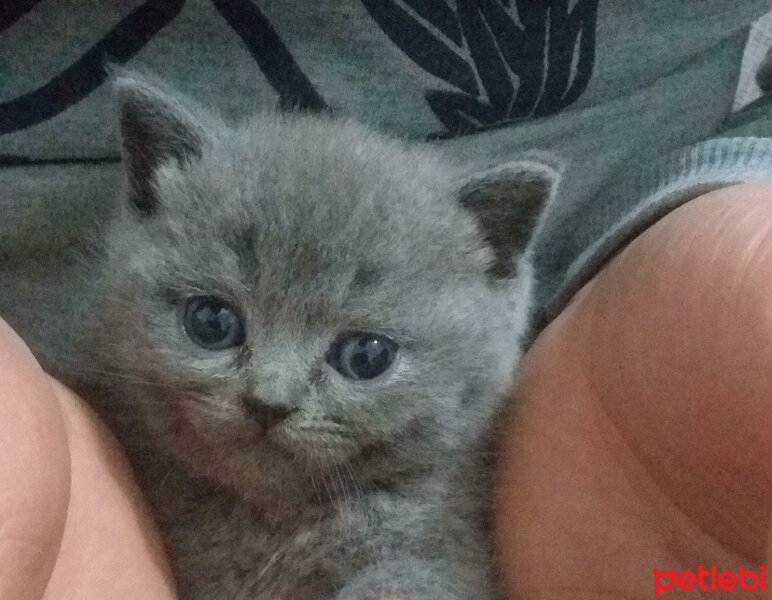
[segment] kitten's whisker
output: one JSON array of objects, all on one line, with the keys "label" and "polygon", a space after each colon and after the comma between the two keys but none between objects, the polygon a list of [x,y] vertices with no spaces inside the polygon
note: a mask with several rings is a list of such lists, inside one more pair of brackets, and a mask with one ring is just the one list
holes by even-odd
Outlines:
[{"label": "kitten's whisker", "polygon": [[312,470],[310,480],[311,478],[311,483],[313,488],[315,497],[317,504],[321,506],[323,504],[323,500],[321,496],[315,479],[314,473]]},{"label": "kitten's whisker", "polygon": [[320,462],[318,458],[319,454],[318,447],[315,440],[311,439],[310,442],[313,448],[313,460],[316,470],[320,473],[323,486],[330,502],[334,502],[334,497],[331,491],[326,478],[326,472],[322,467]]},{"label": "kitten's whisker", "polygon": [[72,374],[77,375],[101,375],[107,377],[112,377],[140,385],[165,389],[170,389],[179,390],[180,386],[174,384],[164,383],[139,377],[139,376],[112,370],[92,368],[78,368],[68,371]]},{"label": "kitten's whisker", "polygon": [[[351,465],[350,461],[347,460],[340,464],[342,468],[346,470],[343,472],[347,475],[351,483],[350,489],[353,491],[353,499],[352,504],[358,508],[363,506],[361,502],[364,497],[364,492],[357,477],[356,477]],[[365,525],[365,536],[369,528],[369,513],[365,513],[366,520]]]},{"label": "kitten's whisker", "polygon": [[356,493],[356,498],[357,502],[361,501],[365,494],[357,477],[356,477],[350,461],[346,460],[342,464],[351,480],[353,488]]},{"label": "kitten's whisker", "polygon": [[332,491],[328,481],[326,472],[323,470],[321,471],[322,477],[322,482],[330,502],[334,504],[335,496]]},{"label": "kitten's whisker", "polygon": [[344,482],[338,465],[336,464],[334,467],[335,478],[340,485],[340,495],[341,495],[345,506],[347,527],[347,535],[350,539],[354,536],[352,534],[353,526],[352,506],[350,502],[349,495]]}]

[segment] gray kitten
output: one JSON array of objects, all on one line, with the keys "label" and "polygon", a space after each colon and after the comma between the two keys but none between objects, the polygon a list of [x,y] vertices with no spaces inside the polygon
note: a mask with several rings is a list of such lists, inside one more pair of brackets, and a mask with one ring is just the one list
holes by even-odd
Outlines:
[{"label": "gray kitten", "polygon": [[128,186],[126,203],[105,232],[102,250],[90,258],[90,301],[81,305],[83,373],[94,372],[77,386],[93,398],[126,446],[167,542],[184,600],[371,600],[394,597],[410,600],[484,600],[495,595],[485,524],[487,481],[484,457],[494,418],[517,365],[529,310],[532,279],[526,246],[557,177],[551,168],[529,161],[516,162],[467,178],[430,149],[410,147],[353,123],[312,116],[266,114],[232,126],[152,79],[121,71],[115,81]]}]

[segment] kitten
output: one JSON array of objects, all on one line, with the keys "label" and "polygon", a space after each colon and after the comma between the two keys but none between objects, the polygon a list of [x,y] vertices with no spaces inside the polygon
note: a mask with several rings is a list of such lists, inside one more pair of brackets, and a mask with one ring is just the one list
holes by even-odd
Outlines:
[{"label": "kitten", "polygon": [[183,600],[484,600],[495,595],[486,537],[487,479],[483,458],[494,418],[514,373],[529,312],[532,277],[526,246],[558,176],[549,167],[529,161],[514,162],[467,178],[430,148],[410,147],[353,123],[315,116],[266,114],[233,126],[153,79],[122,71],[115,78],[127,183],[125,204],[107,229],[100,252],[91,257],[91,301],[82,311],[88,371],[101,372],[80,382],[125,444],[152,505],[171,555]]}]

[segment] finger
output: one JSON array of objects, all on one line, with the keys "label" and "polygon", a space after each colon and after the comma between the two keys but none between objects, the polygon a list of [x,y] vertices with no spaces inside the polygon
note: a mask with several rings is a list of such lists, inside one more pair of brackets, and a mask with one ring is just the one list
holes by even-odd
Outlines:
[{"label": "finger", "polygon": [[172,600],[176,598],[172,576],[151,516],[146,509],[124,456],[113,438],[92,412],[71,392],[59,384],[55,384],[55,391],[62,408],[71,450],[72,476],[71,498],[60,554],[45,595],[45,599],[77,598],[81,600],[132,600],[139,598],[150,600]]},{"label": "finger", "polygon": [[497,533],[504,580],[512,597],[561,598],[651,597],[653,569],[694,569],[699,563],[732,570],[772,559],[772,494],[770,419],[772,340],[769,315],[772,213],[772,186],[731,187],[688,203],[645,232],[589,283],[562,315],[540,336],[524,361],[518,395],[519,405],[502,441],[497,490]]},{"label": "finger", "polygon": [[69,454],[62,417],[48,379],[23,343],[5,323],[0,321],[0,600],[40,600],[55,562],[63,532],[69,496]]},{"label": "finger", "polygon": [[760,561],[766,558],[772,511],[772,322],[769,302],[772,297],[772,186],[764,183],[720,189],[695,200],[663,219],[632,244],[612,263],[578,307],[586,346],[598,350],[588,354],[587,366],[597,394],[614,422],[663,489],[675,500],[677,507],[723,545],[748,560]]}]

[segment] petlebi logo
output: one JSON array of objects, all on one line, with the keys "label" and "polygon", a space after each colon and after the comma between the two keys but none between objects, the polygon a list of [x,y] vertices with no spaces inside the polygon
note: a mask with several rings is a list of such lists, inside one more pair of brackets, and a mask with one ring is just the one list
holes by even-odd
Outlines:
[{"label": "petlebi logo", "polygon": [[705,591],[729,591],[736,590],[755,591],[767,591],[766,564],[762,564],[757,571],[746,569],[744,565],[740,565],[737,571],[719,571],[715,565],[705,569],[701,564],[696,572],[692,571],[674,569],[665,571],[653,569],[655,596],[659,597],[661,593],[676,589],[684,591],[700,590]]}]

